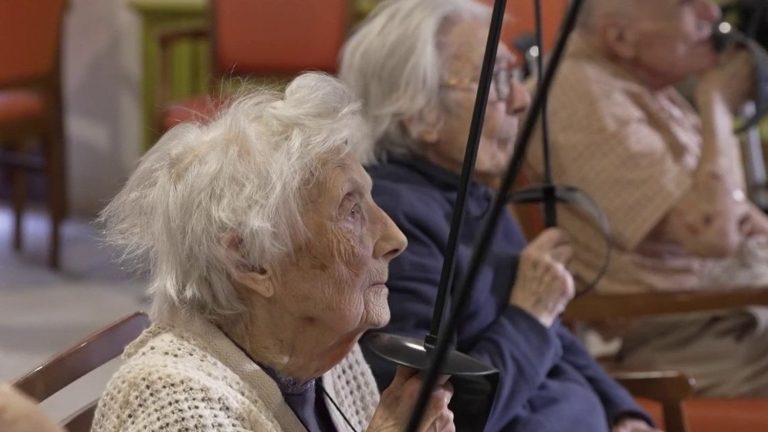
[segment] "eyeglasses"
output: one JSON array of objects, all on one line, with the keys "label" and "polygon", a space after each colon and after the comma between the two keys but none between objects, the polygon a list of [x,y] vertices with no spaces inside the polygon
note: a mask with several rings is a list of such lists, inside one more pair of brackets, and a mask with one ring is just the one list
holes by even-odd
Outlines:
[{"label": "eyeglasses", "polygon": [[[522,76],[520,69],[516,68],[512,69],[506,68],[494,69],[489,96],[489,102],[507,101],[510,97],[512,93],[512,84],[513,80],[519,81]],[[479,83],[477,79],[461,78],[448,78],[441,82],[440,86],[460,90],[476,90]]]}]

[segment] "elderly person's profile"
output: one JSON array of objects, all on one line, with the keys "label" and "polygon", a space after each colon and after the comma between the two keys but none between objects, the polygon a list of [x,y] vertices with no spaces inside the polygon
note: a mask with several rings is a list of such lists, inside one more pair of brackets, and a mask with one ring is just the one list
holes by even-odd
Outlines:
[{"label": "elderly person's profile", "polygon": [[[339,76],[363,99],[363,112],[371,127],[375,140],[355,143],[370,148],[360,152],[377,156],[367,168],[373,180],[373,197],[406,234],[410,246],[390,265],[389,298],[393,318],[385,331],[412,337],[423,337],[428,331],[441,274],[480,71],[488,33],[490,9],[469,0],[383,0],[344,45]],[[510,214],[502,215],[489,251],[459,321],[457,348],[499,369],[501,382],[485,431],[554,431],[655,431],[650,418],[620,385],[607,375],[558,318],[574,294],[573,280],[565,265],[572,252],[567,237],[558,229],[547,230],[528,245]],[[476,164],[475,180],[470,184],[456,258],[456,275],[466,274],[474,242],[488,213],[494,191],[485,185],[501,175],[513,150],[520,120],[530,101],[525,88],[515,78],[518,60],[504,44],[499,45]],[[381,389],[391,384],[395,368],[371,355],[367,356]]]},{"label": "elderly person's profile", "polygon": [[[549,95],[551,162],[555,180],[585,190],[604,211],[611,229],[611,262],[596,289],[605,293],[624,294],[657,291],[729,290],[734,287],[768,287],[768,217],[748,199],[737,127],[737,112],[754,93],[754,64],[749,52],[734,47],[718,53],[712,41],[713,29],[721,20],[721,11],[714,0],[587,0]],[[696,380],[696,393],[711,397],[768,397],[768,326],[768,308],[750,307],[642,318],[627,326],[610,328],[610,335],[623,337],[619,357],[624,367],[678,370]],[[573,208],[564,207],[558,221],[572,236],[575,252],[571,267],[578,280],[587,281],[599,270],[602,255],[600,226]],[[533,178],[541,178],[543,171],[541,146],[533,145],[529,157]],[[691,103],[675,87],[691,80]]]},{"label": "elderly person's profile", "polygon": [[[370,139],[357,102],[343,84],[327,75],[312,73],[299,76],[282,92],[261,90],[239,98],[208,124],[183,124],[171,130],[145,155],[123,189],[102,213],[108,239],[149,270],[153,325],[125,350],[123,365],[112,378],[98,405],[93,431],[399,431],[406,427],[422,381],[414,371],[401,369],[392,385],[381,395],[356,343],[364,331],[385,325],[389,319],[387,279],[389,262],[404,250],[407,239],[371,198],[371,181],[358,160],[354,144]],[[421,430],[454,431],[452,412],[447,407],[451,394],[450,384],[443,383],[433,391]]]}]

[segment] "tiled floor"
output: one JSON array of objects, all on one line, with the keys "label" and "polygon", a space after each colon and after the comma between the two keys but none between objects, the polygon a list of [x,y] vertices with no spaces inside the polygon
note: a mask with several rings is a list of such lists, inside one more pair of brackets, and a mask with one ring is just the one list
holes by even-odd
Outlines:
[{"label": "tiled floor", "polygon": [[[100,245],[97,230],[86,220],[69,219],[63,227],[62,270],[55,273],[46,267],[47,238],[48,224],[45,215],[33,213],[25,218],[25,248],[21,254],[14,253],[11,248],[12,222],[11,215],[6,207],[0,207],[0,381],[12,380],[44,361],[54,353],[62,350],[108,323],[135,310],[147,308],[142,291],[143,283],[125,272],[112,262],[114,252]],[[112,364],[66,390],[62,396],[51,399],[44,406],[53,417],[60,418],[73,411],[81,404],[96,398],[116,365]]]}]

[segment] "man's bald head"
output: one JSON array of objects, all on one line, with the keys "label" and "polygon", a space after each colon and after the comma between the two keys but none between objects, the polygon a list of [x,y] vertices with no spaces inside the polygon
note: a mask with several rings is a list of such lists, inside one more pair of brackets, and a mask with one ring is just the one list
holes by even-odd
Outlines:
[{"label": "man's bald head", "polygon": [[580,30],[587,32],[593,32],[597,30],[602,22],[606,19],[625,19],[630,18],[637,12],[639,7],[648,3],[648,0],[641,1],[637,0],[584,0],[578,23]]},{"label": "man's bald head", "polygon": [[585,8],[579,22],[579,30],[596,52],[634,74],[641,81],[654,88],[659,88],[682,81],[713,66],[717,59],[711,41],[712,30],[720,19],[720,10],[712,0],[585,0]]}]

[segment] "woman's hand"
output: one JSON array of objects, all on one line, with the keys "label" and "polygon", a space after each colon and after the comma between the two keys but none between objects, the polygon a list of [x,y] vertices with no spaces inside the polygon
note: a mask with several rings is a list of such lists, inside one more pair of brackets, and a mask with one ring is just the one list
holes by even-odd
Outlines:
[{"label": "woman's hand", "polygon": [[544,231],[525,248],[521,254],[515,281],[510,298],[510,304],[516,305],[536,318],[546,327],[550,327],[555,320],[574,296],[575,291],[573,278],[570,273],[565,267],[566,262],[573,256],[573,250],[566,234],[558,228],[551,228]]},{"label": "woman's hand", "polygon": [[0,384],[0,431],[7,432],[63,432],[63,430],[50,420],[46,416],[39,408],[37,404],[26,396],[22,394],[8,384]]},{"label": "woman's hand", "polygon": [[[422,383],[419,372],[409,368],[399,367],[394,379],[390,385],[382,394],[379,404],[367,429],[368,432],[401,432],[406,428],[417,400]],[[454,432],[453,413],[449,410],[448,405],[452,396],[452,387],[447,381],[448,377],[444,377],[434,390],[429,401],[421,424],[418,430],[422,432]]]}]

